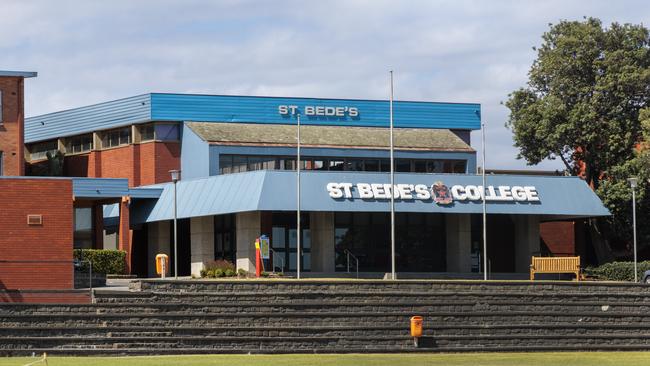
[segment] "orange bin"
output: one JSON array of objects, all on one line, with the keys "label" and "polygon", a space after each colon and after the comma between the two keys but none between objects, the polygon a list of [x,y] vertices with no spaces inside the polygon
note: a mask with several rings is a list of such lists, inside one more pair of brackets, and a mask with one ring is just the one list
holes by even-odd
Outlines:
[{"label": "orange bin", "polygon": [[163,274],[163,262],[165,271],[164,269],[165,274],[169,273],[169,259],[168,255],[164,254],[159,254],[155,256],[156,268],[156,272],[159,276]]},{"label": "orange bin", "polygon": [[422,335],[422,330],[423,318],[420,316],[414,316],[410,318],[410,326],[411,336],[414,337],[421,337]]}]

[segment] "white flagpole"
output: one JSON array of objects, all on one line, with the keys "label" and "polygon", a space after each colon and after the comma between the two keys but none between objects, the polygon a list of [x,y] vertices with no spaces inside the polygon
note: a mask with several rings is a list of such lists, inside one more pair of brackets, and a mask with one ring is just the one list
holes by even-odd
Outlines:
[{"label": "white flagpole", "polygon": [[391,221],[391,280],[396,280],[396,274],[395,231],[395,199],[394,164],[394,147],[393,124],[393,72],[391,69],[390,74],[390,99],[389,103],[390,133],[390,168],[391,194],[390,199]]},{"label": "white flagpole", "polygon": [[296,169],[297,173],[297,250],[297,279],[301,279],[301,255],[302,257],[301,248],[301,191],[300,168],[300,164],[301,160],[300,153],[300,114],[297,114],[297,165]]},{"label": "white flagpole", "polygon": [[485,172],[486,172],[485,135],[485,124],[486,123],[482,122],[481,130],[482,140],[482,183],[483,187],[482,192],[482,203],[483,235],[483,264],[484,280],[488,280],[488,266],[487,243],[487,236],[486,224],[487,226],[486,213],[486,181]]}]

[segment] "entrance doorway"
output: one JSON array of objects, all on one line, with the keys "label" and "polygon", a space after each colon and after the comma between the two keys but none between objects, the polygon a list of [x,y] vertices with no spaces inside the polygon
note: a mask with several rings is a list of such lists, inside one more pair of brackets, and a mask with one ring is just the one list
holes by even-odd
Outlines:
[{"label": "entrance doorway", "polygon": [[[272,222],[271,245],[276,257],[284,258],[285,270],[292,271],[297,271],[297,232],[296,213],[273,212],[272,217]],[[305,213],[301,215],[301,227],[302,231],[301,242],[302,252],[301,271],[311,271],[311,235],[309,227],[309,214]],[[281,265],[281,263],[274,263],[274,265]]]}]

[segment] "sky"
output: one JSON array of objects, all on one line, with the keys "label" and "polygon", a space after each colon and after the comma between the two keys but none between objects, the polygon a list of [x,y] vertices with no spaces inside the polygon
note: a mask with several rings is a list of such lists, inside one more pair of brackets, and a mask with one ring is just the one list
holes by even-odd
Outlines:
[{"label": "sky", "polygon": [[[371,99],[388,99],[389,69],[395,72],[395,99],[403,100],[480,103],[485,124],[487,169],[524,169],[547,170],[563,169],[560,161],[546,161],[533,167],[516,158],[518,150],[513,145],[512,134],[505,126],[509,113],[503,104],[510,92],[526,85],[528,71],[536,55],[532,47],[540,45],[542,33],[559,20],[580,20],[585,16],[598,17],[606,24],[613,22],[641,24],[650,20],[650,3],[643,0],[578,0],[544,1],[540,0],[428,1],[405,0],[233,1],[154,0],[66,1],[0,0],[0,70],[38,71],[38,77],[26,81],[25,115],[30,116],[151,92],[160,92]],[[480,152],[480,132],[472,132],[472,146]]]}]

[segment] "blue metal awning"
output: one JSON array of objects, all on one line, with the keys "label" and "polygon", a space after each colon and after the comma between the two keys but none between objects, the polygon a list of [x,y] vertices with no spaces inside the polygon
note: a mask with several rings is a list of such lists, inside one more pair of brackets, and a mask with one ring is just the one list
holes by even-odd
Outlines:
[{"label": "blue metal awning", "polygon": [[[289,171],[256,171],[180,181],[177,187],[179,218],[196,217],[250,211],[294,211],[296,207],[296,173]],[[493,192],[488,194],[487,209],[489,214],[510,214],[539,215],[555,219],[564,219],[584,217],[605,216],[610,214],[599,199],[583,180],[576,177],[505,175],[487,175],[487,187],[493,186]],[[351,172],[322,172],[306,171],[301,174],[301,209],[307,211],[358,212],[386,212],[390,211],[389,198],[361,198],[357,183],[382,185],[389,182],[389,173]],[[413,187],[424,184],[429,190],[433,184],[439,182],[450,190],[457,185],[456,193],[463,194],[466,187],[481,186],[481,177],[476,175],[454,174],[430,174],[396,173],[395,183]],[[482,213],[481,199],[454,200],[447,204],[438,204],[432,199],[396,199],[396,212],[467,213]],[[140,203],[133,208],[132,219],[137,223],[171,220],[173,212],[173,184],[158,185],[163,189],[159,199]],[[333,198],[327,190],[330,183],[338,184],[343,183],[350,185],[350,197]],[[529,187],[540,200],[507,200],[508,195],[524,195],[524,187]],[[506,198],[490,200],[490,194],[502,194]],[[501,193],[500,189],[511,193]]]},{"label": "blue metal awning", "polygon": [[162,188],[151,187],[143,188],[129,188],[128,179],[116,178],[72,178],[73,186],[73,194],[75,198],[88,199],[102,199],[119,198],[127,196],[136,199],[155,199],[159,198],[162,192]]}]

